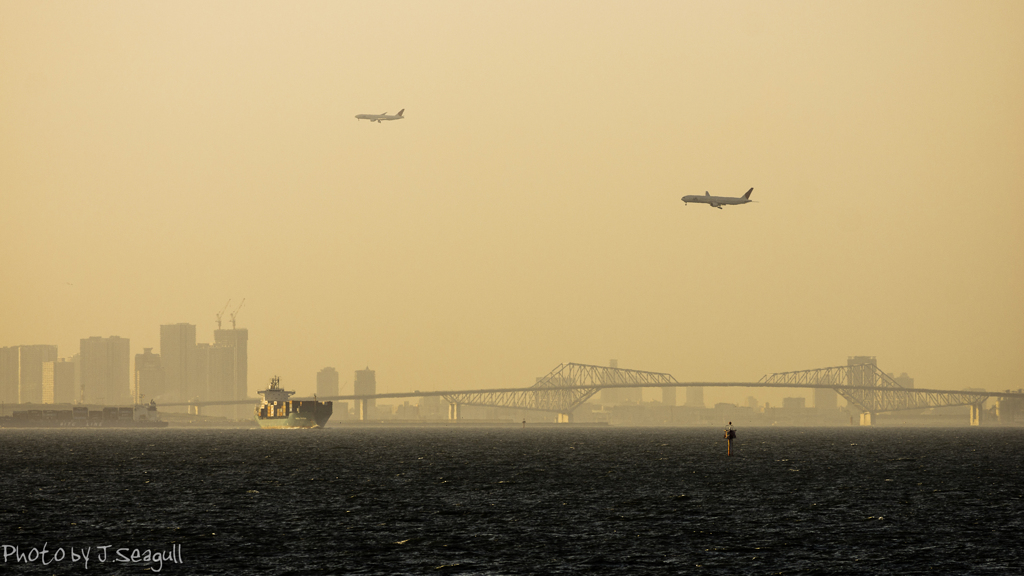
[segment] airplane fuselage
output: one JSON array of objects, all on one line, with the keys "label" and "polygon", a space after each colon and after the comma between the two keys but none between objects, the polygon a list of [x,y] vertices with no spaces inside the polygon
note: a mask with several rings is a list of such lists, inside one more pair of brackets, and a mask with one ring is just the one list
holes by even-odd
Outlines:
[{"label": "airplane fuselage", "polygon": [[379,123],[383,121],[388,121],[404,119],[403,112],[404,114],[404,109],[395,115],[388,115],[387,113],[381,114],[359,114],[354,117],[358,120],[367,120]]},{"label": "airplane fuselage", "polygon": [[721,209],[725,205],[737,205],[752,202],[749,197],[753,189],[752,187],[747,193],[740,197],[729,197],[711,196],[706,192],[704,196],[698,195],[689,195],[682,197],[682,201],[686,204],[691,203],[702,203],[711,205],[713,207]]}]

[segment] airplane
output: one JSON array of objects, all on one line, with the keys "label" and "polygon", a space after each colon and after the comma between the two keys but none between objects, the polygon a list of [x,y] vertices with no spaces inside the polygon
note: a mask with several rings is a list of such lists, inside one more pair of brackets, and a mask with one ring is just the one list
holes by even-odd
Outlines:
[{"label": "airplane", "polygon": [[712,196],[706,191],[705,196],[693,195],[688,195],[681,198],[685,205],[691,202],[709,204],[713,207],[721,209],[723,205],[734,205],[743,204],[751,202],[750,197],[753,187],[741,197],[728,197]]},{"label": "airplane", "polygon": [[404,119],[403,112],[404,114],[404,108],[395,115],[388,115],[386,112],[382,114],[359,114],[354,117],[359,120],[364,119],[379,123],[382,121],[387,121]]}]

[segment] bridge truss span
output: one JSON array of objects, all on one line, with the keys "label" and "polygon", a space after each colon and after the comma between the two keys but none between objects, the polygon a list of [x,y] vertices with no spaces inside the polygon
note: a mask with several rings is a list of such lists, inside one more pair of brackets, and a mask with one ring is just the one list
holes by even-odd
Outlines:
[{"label": "bridge truss span", "polygon": [[671,374],[564,362],[540,379],[531,388],[513,391],[495,392],[478,391],[469,393],[455,393],[442,395],[446,401],[454,405],[473,405],[556,412],[567,415],[592,397],[604,387],[613,386],[659,386],[677,384]]},{"label": "bridge truss span", "polygon": [[[833,389],[853,406],[861,410],[861,425],[872,425],[876,413],[953,406],[970,406],[970,425],[981,425],[984,401],[992,397],[1011,402],[1009,410],[1017,403],[1024,406],[1024,390],[993,392],[969,390],[945,390],[904,388],[873,364],[851,365],[769,374],[754,382],[681,382],[666,373],[564,362],[530,386],[493,389],[397,392],[363,395],[321,396],[321,400],[356,400],[361,420],[368,412],[368,402],[375,399],[409,398],[420,396],[441,396],[449,405],[449,419],[461,419],[461,406],[476,406],[554,412],[558,414],[557,422],[572,422],[572,412],[604,388],[722,387],[823,388]],[[255,399],[224,401],[195,401],[179,403],[165,403],[161,406],[196,406],[252,403]]]},{"label": "bridge truss span", "polygon": [[845,399],[866,412],[873,413],[930,408],[938,406],[978,406],[992,394],[986,392],[919,390],[902,387],[891,377],[872,364],[861,365],[841,366],[771,374],[765,376],[758,382],[775,386],[790,385],[831,387]]}]

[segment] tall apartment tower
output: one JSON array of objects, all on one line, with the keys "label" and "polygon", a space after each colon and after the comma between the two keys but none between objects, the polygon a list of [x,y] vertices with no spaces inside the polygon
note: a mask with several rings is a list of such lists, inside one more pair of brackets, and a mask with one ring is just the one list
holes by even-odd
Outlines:
[{"label": "tall apartment tower", "polygon": [[316,395],[320,397],[336,396],[339,395],[339,374],[335,368],[331,367],[325,367],[317,373]]},{"label": "tall apartment tower", "polygon": [[18,404],[18,351],[17,347],[0,347],[0,402],[7,404]]},{"label": "tall apartment tower", "polygon": [[4,402],[15,403],[42,403],[43,399],[42,381],[43,377],[43,363],[57,360],[57,345],[29,345],[0,348],[0,397]]},{"label": "tall apartment tower", "polygon": [[[869,386],[874,385],[877,366],[876,356],[849,356],[847,364],[850,368],[848,372],[849,376],[849,386]],[[832,389],[814,389],[814,402],[815,408],[833,408],[837,407],[838,393]]]},{"label": "tall apartment tower", "polygon": [[848,362],[850,381],[848,384],[852,386],[870,386],[874,384],[874,374],[877,367],[876,357],[870,356],[852,356],[848,358]]},{"label": "tall apartment tower", "polygon": [[639,387],[632,388],[626,388],[620,389],[624,395],[625,403],[641,405],[643,398],[643,388]]},{"label": "tall apartment tower", "polygon": [[160,355],[152,353],[152,348],[144,348],[144,353],[135,355],[135,368],[132,395],[134,403],[147,403],[151,400],[155,401],[162,400],[165,393],[164,376]]},{"label": "tall apartment tower", "polygon": [[823,389],[815,388],[813,394],[814,410],[835,410],[838,406],[838,393],[833,389]]},{"label": "tall apartment tower", "polygon": [[195,395],[195,380],[194,376],[196,360],[196,328],[194,324],[181,323],[160,326],[160,351],[161,363],[164,373],[164,388],[167,401],[173,401],[177,402],[186,401]]},{"label": "tall apartment tower", "polygon": [[43,403],[56,404],[73,403],[77,398],[75,385],[76,381],[76,364],[72,358],[44,362],[42,366],[42,389]]},{"label": "tall apartment tower", "polygon": [[690,387],[686,387],[686,399],[685,406],[695,408],[705,408],[704,399],[704,392],[703,387],[688,386]]},{"label": "tall apartment tower", "polygon": [[80,340],[80,370],[83,401],[87,403],[113,406],[130,403],[130,339],[113,336],[108,338],[93,337]]},{"label": "tall apartment tower", "polygon": [[675,406],[677,401],[677,387],[662,387],[662,404],[669,406]]},{"label": "tall apartment tower", "polygon": [[[601,392],[601,401],[603,404],[616,405],[631,403],[632,404],[640,404],[642,400],[642,388],[604,388]],[[609,368],[618,368],[618,361],[612,358],[609,362]]]},{"label": "tall apartment tower", "polygon": [[[199,395],[201,399],[214,401],[235,400],[235,374],[234,347],[223,344],[200,344],[196,346],[199,353],[202,373],[198,375],[201,391]],[[236,406],[232,405],[210,406],[203,408],[203,414],[231,418],[236,418]]]},{"label": "tall apartment tower", "polygon": [[210,354],[211,345],[207,343],[196,343],[193,351],[189,391],[188,399],[208,400],[212,399],[209,392]]},{"label": "tall apartment tower", "polygon": [[900,386],[904,388],[913,389],[914,387],[914,378],[910,377],[905,371],[899,376],[894,378],[895,382]]},{"label": "tall apartment tower", "polygon": [[[376,391],[375,370],[370,370],[368,367],[363,370],[355,370],[354,395],[372,395],[377,393]],[[372,416],[375,412],[375,399],[370,399],[367,403],[367,408],[368,415]]]},{"label": "tall apartment tower", "polygon": [[[869,374],[873,373],[873,369],[865,368],[866,369],[850,370],[851,380],[858,380],[857,383],[850,382],[851,385],[871,385],[872,380]],[[877,368],[877,364],[876,357],[872,356],[849,356],[847,365],[850,367],[857,366],[872,366]]]},{"label": "tall apartment tower", "polygon": [[235,391],[236,387],[235,378],[235,350],[233,346],[220,343],[207,347],[207,394],[203,397],[213,400],[232,400],[236,399]]},{"label": "tall apartment tower", "polygon": [[6,385],[13,395],[13,402],[39,404],[43,403],[43,362],[52,362],[57,359],[57,347],[49,344],[39,344],[26,346],[11,346],[8,361],[11,365],[7,369],[12,381]]},{"label": "tall apartment tower", "polygon": [[80,401],[82,398],[81,371],[81,361],[80,363],[81,355],[79,351],[70,358],[74,365],[74,397],[76,401]]},{"label": "tall apartment tower", "polygon": [[[215,382],[211,382],[211,389],[217,387],[216,393],[225,397],[224,399],[241,400],[248,398],[247,365],[247,353],[248,329],[218,329],[214,331],[215,347],[220,349],[216,352],[220,365],[214,368],[220,379]],[[232,415],[236,418],[241,418],[252,409],[248,406],[239,405],[232,407]]]},{"label": "tall apartment tower", "polygon": [[[624,403],[624,399],[623,390],[618,388],[605,388],[601,390],[601,403],[609,405],[618,405]],[[609,360],[609,367],[614,368],[618,368],[618,363],[616,359]]]}]

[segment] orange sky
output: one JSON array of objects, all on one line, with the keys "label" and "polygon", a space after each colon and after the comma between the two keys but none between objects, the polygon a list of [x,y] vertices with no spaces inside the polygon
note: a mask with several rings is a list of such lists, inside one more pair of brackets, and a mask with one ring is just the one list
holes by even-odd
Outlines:
[{"label": "orange sky", "polygon": [[[317,369],[334,365],[351,390],[351,371],[370,365],[382,391],[528,385],[561,362],[603,363],[672,373],[680,380],[755,380],[765,373],[844,364],[848,355],[875,355],[884,371],[911,373],[920,388],[1021,388],[1019,361],[1024,354],[1024,5],[1019,2],[395,2],[4,2],[0,14],[0,345],[58,344],[61,357],[77,352],[80,337],[128,336],[134,353],[159,345],[159,324],[196,323],[200,341],[211,341],[215,315],[229,298],[247,300],[238,324],[250,330],[250,390],[277,374],[299,393],[312,393]],[[756,204],[718,209],[680,203],[683,194],[740,195],[753,185]],[[382,124],[357,122],[355,113],[394,113],[403,107],[407,120]],[[747,393],[707,391],[707,401],[740,400]]]}]

